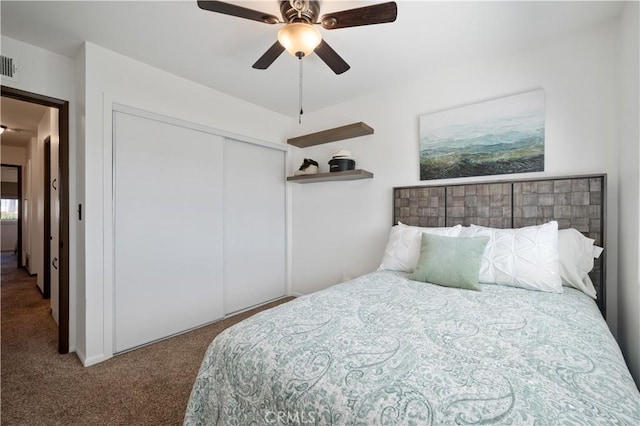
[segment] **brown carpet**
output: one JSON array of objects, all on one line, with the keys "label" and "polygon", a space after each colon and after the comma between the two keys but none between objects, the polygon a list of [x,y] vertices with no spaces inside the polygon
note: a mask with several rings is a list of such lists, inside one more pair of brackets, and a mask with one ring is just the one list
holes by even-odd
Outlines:
[{"label": "brown carpet", "polygon": [[43,300],[34,278],[16,267],[16,258],[12,253],[2,253],[1,314],[1,389],[0,424],[8,425],[178,425],[182,422],[191,388],[208,344],[222,330],[259,311],[293,299],[287,298],[179,336],[117,356],[103,363],[85,369],[74,354],[61,355],[57,353],[57,327],[50,313],[49,300]]}]

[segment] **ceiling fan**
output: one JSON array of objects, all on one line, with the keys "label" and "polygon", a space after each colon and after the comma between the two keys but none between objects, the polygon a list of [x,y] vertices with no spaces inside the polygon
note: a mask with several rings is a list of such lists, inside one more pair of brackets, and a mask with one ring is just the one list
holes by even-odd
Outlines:
[{"label": "ceiling fan", "polygon": [[9,127],[4,125],[0,125],[0,134],[2,134],[6,131],[7,132],[22,134],[20,133],[33,133],[31,130],[18,128]]},{"label": "ceiling fan", "polygon": [[318,20],[320,9],[320,1],[314,0],[279,0],[282,20],[276,16],[240,6],[220,1],[212,1],[198,0],[198,5],[201,9],[270,24],[285,24],[278,33],[278,40],[253,64],[253,68],[260,69],[267,69],[285,49],[294,56],[301,58],[314,52],[337,74],[342,74],[351,68],[323,38],[314,25],[321,25],[324,29],[329,30],[375,24],[394,22],[397,15],[397,6],[395,2],[389,2],[326,14]]}]

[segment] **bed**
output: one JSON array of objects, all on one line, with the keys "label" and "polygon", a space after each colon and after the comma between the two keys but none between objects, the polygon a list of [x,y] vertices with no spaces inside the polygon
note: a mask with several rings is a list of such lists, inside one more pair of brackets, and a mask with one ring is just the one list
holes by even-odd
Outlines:
[{"label": "bed", "polygon": [[[640,396],[616,343],[604,321],[598,304],[581,289],[563,286],[561,292],[537,291],[512,285],[478,284],[477,291],[418,281],[415,276],[422,265],[422,251],[415,272],[385,269],[390,262],[386,251],[380,270],[292,301],[256,315],[224,331],[210,344],[195,382],[183,422],[188,425],[334,424],[339,425],[411,424],[522,424],[555,425],[565,424],[640,425]],[[484,183],[474,187],[418,187],[394,189],[394,222],[387,250],[395,231],[412,232],[417,225],[435,226],[448,233],[467,220],[488,226],[497,224],[496,206],[491,221],[483,222],[483,202],[497,206],[497,190],[484,201]],[[568,225],[582,225],[602,245],[605,176],[600,175],[576,178],[556,178],[554,184],[586,179],[596,208],[578,209],[557,209],[551,218],[541,209],[540,216],[520,229],[550,229],[546,219],[554,219],[556,229],[562,219],[569,219]],[[510,200],[495,234],[513,228],[513,217],[518,217],[519,180],[501,188],[500,201]],[[604,288],[602,255],[595,262],[590,280],[599,298]],[[484,236],[453,237],[431,233],[444,242],[488,241]],[[555,203],[585,201],[570,195],[555,198]],[[434,238],[421,233],[422,247]],[[478,226],[463,229],[480,233],[489,232]],[[573,186],[584,190],[583,182]],[[532,209],[522,215],[532,216]]]}]

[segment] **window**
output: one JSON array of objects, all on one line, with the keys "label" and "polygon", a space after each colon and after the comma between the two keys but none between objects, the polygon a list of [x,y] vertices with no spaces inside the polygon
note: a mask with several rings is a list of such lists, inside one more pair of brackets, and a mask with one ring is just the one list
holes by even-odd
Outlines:
[{"label": "window", "polygon": [[18,220],[18,199],[1,199],[1,220]]}]

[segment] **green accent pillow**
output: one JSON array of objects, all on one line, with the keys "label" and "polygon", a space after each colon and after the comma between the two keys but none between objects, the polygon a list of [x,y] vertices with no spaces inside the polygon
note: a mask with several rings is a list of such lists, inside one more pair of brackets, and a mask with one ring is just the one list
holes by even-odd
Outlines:
[{"label": "green accent pillow", "polygon": [[480,290],[478,285],[480,265],[485,248],[489,240],[489,236],[466,237],[450,237],[423,233],[422,238],[420,255],[417,268],[410,277],[412,280],[437,284],[443,286],[475,290]]}]

